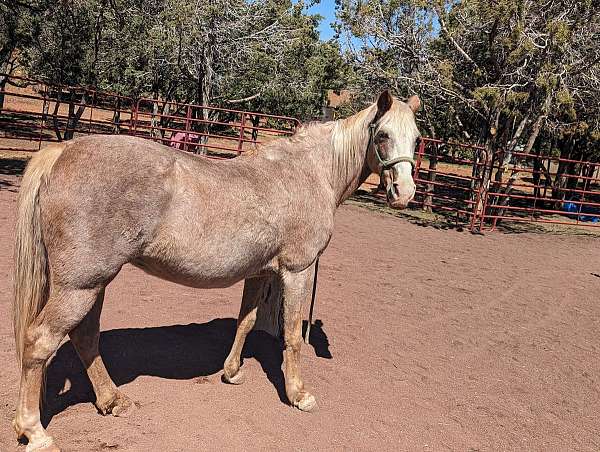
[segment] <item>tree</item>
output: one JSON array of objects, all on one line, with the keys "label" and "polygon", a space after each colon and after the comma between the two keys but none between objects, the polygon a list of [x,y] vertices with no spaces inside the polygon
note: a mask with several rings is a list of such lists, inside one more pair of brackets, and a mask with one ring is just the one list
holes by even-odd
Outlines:
[{"label": "tree", "polygon": [[[494,177],[497,182],[501,181],[515,149],[520,145],[524,154],[531,152],[543,132],[556,137],[563,135],[571,140],[580,131],[585,130],[585,149],[597,148],[599,81],[599,16],[592,0],[538,1],[529,0],[395,1],[368,1],[340,0],[337,7],[341,34],[361,39],[363,45],[351,49],[349,56],[361,84],[375,77],[401,94],[417,90],[424,99],[427,129],[444,138],[470,139],[486,145],[490,157],[498,149],[505,149],[501,168]],[[512,172],[505,190],[509,191],[518,173]]]},{"label": "tree", "polygon": [[0,111],[4,103],[4,91],[6,84],[10,80],[10,76],[17,66],[16,61],[19,54],[19,50],[31,43],[32,35],[29,28],[33,17],[36,17],[43,8],[45,4],[44,0],[36,0],[25,2],[18,1],[0,0]]},{"label": "tree", "polygon": [[[153,0],[146,2],[135,0],[64,0],[45,7],[30,24],[34,39],[22,50],[22,61],[30,74],[53,82],[75,85],[88,85],[135,97],[148,96],[156,99],[161,108],[167,108],[170,100],[207,105],[221,104],[303,117],[315,117],[321,108],[326,89],[341,87],[343,68],[339,50],[335,43],[319,42],[316,16],[306,15],[303,2],[293,3],[289,0],[210,0],[206,2],[192,2],[185,0]],[[208,119],[208,109],[195,110],[201,119]]]},{"label": "tree", "polygon": [[288,1],[271,2],[261,8],[265,19],[254,26],[259,30],[264,30],[270,34],[267,40],[246,40],[247,53],[231,67],[230,78],[224,85],[225,89],[223,95],[227,99],[234,99],[229,104],[236,104],[253,111],[271,111],[304,119],[312,119],[320,116],[322,106],[328,89],[340,89],[344,87],[347,75],[345,63],[341,57],[338,43],[320,41],[317,29],[319,16],[305,15],[303,2],[292,3]]}]

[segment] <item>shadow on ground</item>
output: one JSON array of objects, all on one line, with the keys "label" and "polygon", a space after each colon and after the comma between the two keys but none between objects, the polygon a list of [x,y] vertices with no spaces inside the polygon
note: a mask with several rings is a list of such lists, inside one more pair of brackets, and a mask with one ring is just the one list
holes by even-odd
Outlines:
[{"label": "shadow on ground", "polygon": [[5,175],[21,175],[23,172],[27,164],[27,160],[20,159],[16,159],[2,158],[0,161],[0,174]]},{"label": "shadow on ground", "polygon": [[[101,332],[100,351],[109,373],[117,386],[131,382],[140,376],[154,376],[169,379],[186,380],[220,373],[225,359],[232,345],[236,327],[236,320],[232,318],[220,318],[206,323],[142,328],[117,329]],[[43,415],[43,423],[47,427],[53,416],[76,404],[95,400],[92,388],[83,367],[69,341],[60,347],[47,369],[46,404]],[[242,358],[255,358],[260,364],[267,377],[276,389],[281,401],[287,404],[282,366],[281,341],[259,330],[249,333],[242,354]],[[330,359],[329,342],[321,321],[317,320],[311,329],[310,342],[317,356]]]},{"label": "shadow on ground", "polygon": [[0,190],[4,189],[15,192],[18,192],[18,184],[15,176],[21,175],[25,168],[27,161],[18,159],[4,159],[0,158]]},{"label": "shadow on ground", "polygon": [[[460,232],[469,230],[469,219],[463,215],[458,215],[454,212],[444,211],[426,212],[420,209],[412,208],[404,210],[396,210],[388,207],[384,199],[376,194],[362,190],[357,190],[354,195],[345,203],[359,206],[374,211],[381,212],[404,219],[409,222],[418,226],[445,230],[452,229]],[[526,233],[598,237],[600,233],[600,227],[592,227],[592,222],[586,225],[576,224],[569,225],[545,222],[516,222],[504,221],[498,223],[494,230],[506,234],[522,234]],[[491,231],[491,225],[487,222],[483,231],[474,230],[469,232],[477,235],[481,235]],[[560,221],[565,221],[564,217],[542,217],[546,220],[553,218]]]},{"label": "shadow on ground", "polygon": [[388,206],[384,198],[375,193],[358,189],[350,198],[346,203],[357,205],[374,211],[383,212],[396,217],[402,218],[413,224],[424,227],[431,227],[437,229],[455,229],[462,232],[468,224],[464,217],[457,217],[454,213],[443,211],[439,213],[426,212],[420,209],[410,208],[402,210],[393,209]]}]

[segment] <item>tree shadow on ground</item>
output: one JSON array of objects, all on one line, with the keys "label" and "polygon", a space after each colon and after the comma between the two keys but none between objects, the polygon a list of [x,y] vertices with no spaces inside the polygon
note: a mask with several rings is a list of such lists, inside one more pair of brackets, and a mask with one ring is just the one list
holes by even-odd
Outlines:
[{"label": "tree shadow on ground", "polygon": [[[410,223],[418,226],[444,230],[468,231],[475,235],[483,235],[492,231],[492,225],[488,220],[481,231],[476,226],[474,230],[470,232],[469,219],[464,215],[458,215],[453,212],[436,211],[432,212],[425,212],[420,209],[395,210],[387,206],[384,198],[378,195],[361,190],[357,190],[347,203],[366,208],[373,211],[382,212],[397,217],[402,218]],[[600,227],[593,223],[567,224],[553,223],[547,220],[564,221],[569,216],[551,215],[536,217],[539,221],[506,221],[498,222],[493,230],[499,232],[507,234],[523,234],[527,233],[542,234],[586,236],[592,236],[596,237],[600,235]]]},{"label": "tree shadow on ground", "polygon": [[0,161],[0,174],[5,175],[21,175],[26,167],[28,160],[18,159],[2,158]]},{"label": "tree shadow on ground", "polygon": [[23,172],[27,163],[27,160],[15,159],[4,159],[0,158],[0,190],[4,189],[17,192],[18,186],[15,176],[21,175]]},{"label": "tree shadow on ground", "polygon": [[460,232],[468,228],[468,220],[464,215],[458,216],[454,213],[449,211],[434,212],[426,212],[420,209],[411,209],[399,210],[388,207],[384,196],[378,193],[369,192],[358,189],[350,198],[347,202],[349,204],[354,204],[371,210],[385,213],[397,217],[402,218],[411,223],[423,227],[430,227],[436,229],[454,229]]},{"label": "tree shadow on ground", "polygon": [[[108,371],[116,385],[120,386],[133,381],[140,376],[153,376],[169,379],[186,380],[220,373],[233,341],[236,328],[236,320],[232,318],[220,318],[205,323],[142,328],[117,329],[101,332],[100,351]],[[50,363],[47,370],[46,401],[42,418],[43,424],[47,427],[53,416],[78,403],[93,402],[95,398],[91,385],[81,363],[69,341],[62,345]],[[282,356],[281,341],[261,331],[253,331],[248,335],[241,358],[255,358],[260,364],[267,377],[276,389],[281,401],[287,404],[282,366]],[[328,337],[322,328],[323,323],[318,319],[311,331],[311,343],[317,356],[331,359]]]}]

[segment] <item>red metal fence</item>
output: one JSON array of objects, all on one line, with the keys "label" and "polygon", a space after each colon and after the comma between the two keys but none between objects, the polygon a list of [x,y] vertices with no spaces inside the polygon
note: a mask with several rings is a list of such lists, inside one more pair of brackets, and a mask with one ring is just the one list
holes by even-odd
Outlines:
[{"label": "red metal fence", "polygon": [[493,229],[501,222],[526,223],[538,223],[600,227],[600,179],[598,173],[600,164],[596,162],[514,152],[509,155],[504,151],[498,151],[487,168],[490,174],[489,187],[486,191],[481,214],[475,227],[482,230]]},{"label": "red metal fence", "polygon": [[569,159],[516,152],[499,151],[488,157],[484,147],[423,138],[416,151],[416,164],[414,178],[417,188],[415,197],[410,206],[427,211],[441,213],[454,222],[465,224],[472,230],[493,230],[501,224],[518,223],[538,223],[593,227],[600,227],[600,162]]},{"label": "red metal fence", "polygon": [[185,150],[204,153],[218,153],[228,157],[243,152],[247,147],[281,135],[292,135],[300,122],[294,118],[221,108],[148,99],[137,99],[80,87],[48,84],[22,77],[10,76],[7,84],[0,92],[0,97],[3,101],[0,106],[0,150],[38,151],[44,143],[60,141],[87,134],[128,134],[148,138]]},{"label": "red metal fence", "polygon": [[239,154],[247,148],[281,135],[292,135],[301,122],[295,118],[207,106],[174,102],[165,102],[153,99],[141,99],[137,101],[134,114],[132,134],[153,140],[182,149],[198,153]]},{"label": "red metal fence", "polygon": [[[85,88],[47,84],[21,77],[11,76],[7,85],[0,92],[0,149],[35,151],[44,143],[68,139],[78,135],[98,133],[135,135],[155,140],[180,149],[207,154],[219,158],[232,157],[276,136],[293,134],[300,122],[294,118],[221,108],[143,98],[137,99]],[[500,151],[489,156],[484,147],[424,138],[416,150],[415,180],[418,191],[410,206],[427,211],[440,213],[475,230],[492,230],[502,223],[549,223],[600,228],[600,162]]]},{"label": "red metal fence", "polygon": [[486,161],[482,160],[484,148],[474,145],[444,142],[440,140],[422,138],[416,152],[416,162],[414,179],[416,184],[416,194],[412,204],[427,211],[439,211],[450,213],[457,222],[471,223],[480,192]]},{"label": "red metal fence", "polygon": [[80,87],[65,86],[41,83],[23,77],[11,76],[6,86],[0,90],[0,96],[3,100],[0,111],[0,148],[7,150],[34,151],[39,150],[43,143],[61,141],[78,135],[99,133],[112,134],[129,132],[131,125],[133,100],[127,97]]}]

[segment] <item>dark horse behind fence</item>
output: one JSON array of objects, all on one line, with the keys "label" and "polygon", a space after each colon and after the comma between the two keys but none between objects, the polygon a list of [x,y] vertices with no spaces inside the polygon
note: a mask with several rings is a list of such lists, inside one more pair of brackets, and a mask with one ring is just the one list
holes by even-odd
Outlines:
[{"label": "dark horse behind fence", "polygon": [[291,405],[308,412],[316,406],[316,398],[304,388],[299,369],[302,321],[300,308],[310,295],[315,263],[331,239],[336,208],[375,170],[384,178],[390,206],[404,208],[415,194],[411,171],[414,147],[419,134],[413,115],[420,105],[416,96],[403,103],[385,92],[368,108],[347,119],[305,126],[290,138],[282,138],[262,146],[253,152],[225,162],[205,159],[137,138],[118,136],[89,136],[50,146],[33,157],[23,178],[18,207],[15,259],[14,329],[21,372],[20,390],[14,426],[18,435],[28,439],[27,451],[55,451],[59,450],[40,422],[39,404],[45,364],[67,333],[87,371],[96,396],[96,405],[101,413],[118,415],[132,406],[128,398],[119,391],[111,379],[98,352],[99,322],[105,288],[127,262],[153,275],[185,285],[202,288],[226,287],[245,279],[244,293],[233,346],[224,364],[224,381],[241,384],[240,355],[246,336],[255,324],[257,305],[265,279],[276,277],[282,292],[285,391]]}]

